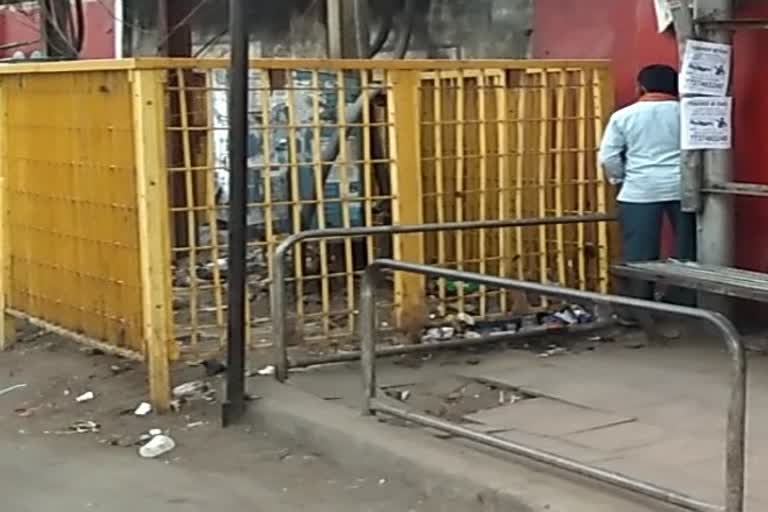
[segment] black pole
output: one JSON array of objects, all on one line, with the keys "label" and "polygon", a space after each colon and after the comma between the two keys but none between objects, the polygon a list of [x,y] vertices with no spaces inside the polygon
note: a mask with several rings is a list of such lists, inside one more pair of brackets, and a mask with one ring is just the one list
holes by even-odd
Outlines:
[{"label": "black pole", "polygon": [[229,203],[228,308],[227,376],[226,399],[223,407],[222,424],[227,426],[238,421],[245,412],[246,398],[245,392],[246,282],[246,240],[247,222],[246,187],[247,157],[246,150],[248,131],[247,118],[248,96],[248,33],[245,9],[245,0],[230,0],[230,20],[231,54],[229,104],[229,158],[230,162]]}]

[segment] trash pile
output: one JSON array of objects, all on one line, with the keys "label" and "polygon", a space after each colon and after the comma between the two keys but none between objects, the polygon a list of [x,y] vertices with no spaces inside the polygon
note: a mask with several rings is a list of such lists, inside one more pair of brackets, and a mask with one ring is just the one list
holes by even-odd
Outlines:
[{"label": "trash pile", "polygon": [[436,315],[431,315],[432,324],[423,330],[421,337],[421,343],[432,344],[450,341],[456,339],[477,339],[496,336],[504,336],[537,330],[542,331],[560,329],[582,324],[588,324],[595,321],[595,315],[582,306],[574,304],[559,307],[555,310],[540,312],[519,317],[496,320],[478,320],[466,312],[451,314],[438,319]]}]

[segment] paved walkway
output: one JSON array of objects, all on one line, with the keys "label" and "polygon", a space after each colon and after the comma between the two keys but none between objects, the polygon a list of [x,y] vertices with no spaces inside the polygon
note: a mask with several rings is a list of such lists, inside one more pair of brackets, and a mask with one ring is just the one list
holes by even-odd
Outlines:
[{"label": "paved walkway", "polygon": [[[493,431],[496,435],[631,475],[717,503],[722,503],[724,490],[723,470],[726,404],[728,396],[728,356],[716,340],[700,336],[692,336],[668,347],[637,348],[636,339],[619,338],[613,343],[578,343],[572,351],[545,359],[528,351],[497,351],[469,357],[465,354],[438,355],[416,368],[392,360],[381,365],[379,383],[383,386],[404,389],[445,388],[435,383],[478,378],[527,392],[537,398],[471,412],[462,418],[482,430]],[[753,354],[750,359],[748,510],[765,510],[768,500],[768,431],[759,427],[768,423],[768,357]],[[358,371],[354,364],[294,375],[292,382],[327,399],[337,399],[357,406],[360,386]],[[415,398],[408,401],[424,409],[423,402]]]}]

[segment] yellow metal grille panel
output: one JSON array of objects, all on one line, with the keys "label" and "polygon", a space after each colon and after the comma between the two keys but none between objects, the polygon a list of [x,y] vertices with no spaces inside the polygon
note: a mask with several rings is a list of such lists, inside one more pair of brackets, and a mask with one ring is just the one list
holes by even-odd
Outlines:
[{"label": "yellow metal grille panel", "polygon": [[[422,81],[422,175],[426,223],[514,218],[553,217],[607,212],[606,186],[595,156],[610,93],[606,70],[590,67],[569,67],[555,65],[512,70],[500,69],[441,71],[426,74]],[[426,234],[426,259],[428,263],[522,279],[605,292],[608,286],[608,227],[604,224],[582,224],[567,226],[536,227]],[[469,310],[483,316],[525,312],[530,305],[527,297],[500,291],[476,290],[463,284],[450,286],[438,281],[433,297],[440,309]]]},{"label": "yellow metal grille panel", "polygon": [[72,331],[134,351],[143,352],[142,319],[134,153],[130,83],[127,71],[78,71],[0,76],[5,109],[3,170],[8,216],[7,232],[10,248],[10,289],[8,307]]},{"label": "yellow metal grille panel", "polygon": [[[271,256],[277,243],[289,234],[312,228],[571,215],[604,212],[610,207],[594,153],[610,102],[610,82],[605,62],[493,61],[489,62],[253,60],[250,82],[249,205],[249,343],[254,346],[270,344],[269,295]],[[288,285],[294,341],[337,340],[354,336],[359,272],[374,258],[388,256],[603,291],[608,287],[608,227],[587,224],[564,227],[537,227],[480,232],[432,234],[304,243],[294,252]],[[224,340],[227,288],[226,183],[220,182],[227,168],[226,62],[215,60],[168,61],[166,133],[168,137],[174,272],[174,318],[176,338],[184,348],[216,350]],[[414,276],[397,276],[381,286],[390,304],[380,304],[383,327],[425,316],[416,306],[425,301],[430,311],[469,310],[486,317],[529,308],[529,299],[486,289],[450,292],[450,283],[427,283]],[[324,151],[335,133],[344,141],[333,160]],[[355,117],[357,100],[362,96],[375,99]],[[323,174],[332,168],[334,187],[323,186]]]}]

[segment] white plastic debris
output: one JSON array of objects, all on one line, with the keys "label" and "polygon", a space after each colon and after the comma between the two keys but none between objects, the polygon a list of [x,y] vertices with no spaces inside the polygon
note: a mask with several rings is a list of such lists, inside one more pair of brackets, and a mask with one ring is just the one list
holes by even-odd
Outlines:
[{"label": "white plastic debris", "polygon": [[152,407],[150,403],[146,402],[141,402],[137,407],[134,412],[134,415],[139,416],[145,416],[149,414],[152,410]]},{"label": "white plastic debris", "polygon": [[565,354],[568,352],[566,348],[562,347],[553,347],[538,355],[541,358],[547,358],[551,357]]},{"label": "white plastic debris", "polygon": [[199,380],[191,381],[174,387],[172,392],[174,397],[178,399],[185,398],[193,398],[202,395],[208,388],[204,381]]},{"label": "white plastic debris", "polygon": [[158,428],[154,428],[149,430],[148,433],[151,437],[160,436],[158,435],[163,435],[163,430]]},{"label": "white plastic debris", "polygon": [[274,365],[267,365],[256,372],[257,374],[261,376],[265,376],[274,375],[275,373],[275,369]]},{"label": "white plastic debris", "polygon": [[76,402],[81,403],[87,402],[94,399],[95,395],[92,391],[88,391],[76,397]]},{"label": "white plastic debris", "polygon": [[16,390],[19,389],[27,387],[27,384],[16,384],[18,385],[13,385],[4,389],[0,390],[0,396],[1,396]]},{"label": "white plastic debris", "polygon": [[139,448],[139,455],[143,458],[156,458],[171,451],[176,447],[176,442],[170,437],[162,434],[154,436],[148,443]]},{"label": "white plastic debris", "polygon": [[456,330],[452,327],[447,326],[445,327],[437,327],[428,329],[426,333],[422,337],[422,342],[427,343],[432,343],[441,341],[445,341],[449,340],[455,336]]},{"label": "white plastic debris", "polygon": [[456,316],[456,320],[459,322],[463,323],[470,326],[474,326],[476,322],[475,321],[474,317],[473,317],[465,312],[459,312]]}]

